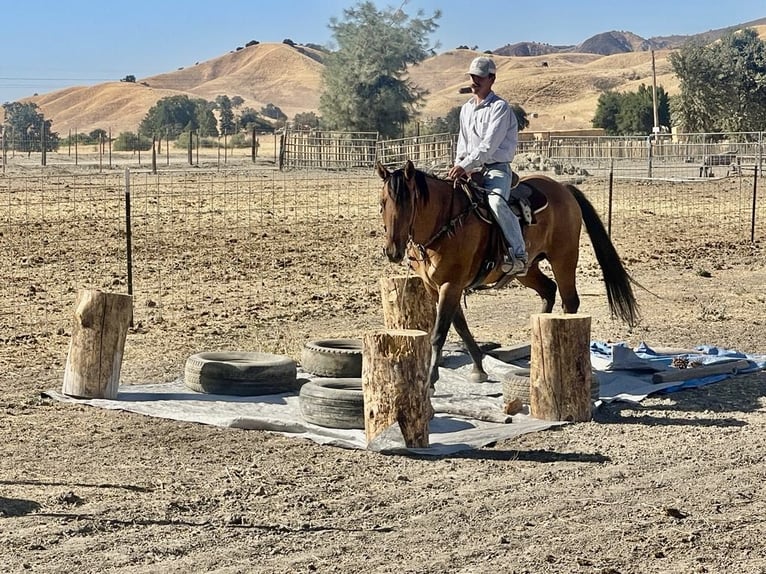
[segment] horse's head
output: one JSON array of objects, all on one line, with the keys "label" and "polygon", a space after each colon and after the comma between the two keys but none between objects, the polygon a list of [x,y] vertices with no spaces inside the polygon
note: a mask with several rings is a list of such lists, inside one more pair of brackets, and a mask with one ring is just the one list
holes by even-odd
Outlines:
[{"label": "horse's head", "polygon": [[380,197],[380,212],[383,220],[385,235],[385,244],[384,251],[391,262],[400,263],[404,258],[411,235],[415,209],[416,185],[415,177],[416,171],[412,162],[408,160],[404,168],[396,170],[392,172],[379,162],[376,163],[376,171],[383,181]]}]

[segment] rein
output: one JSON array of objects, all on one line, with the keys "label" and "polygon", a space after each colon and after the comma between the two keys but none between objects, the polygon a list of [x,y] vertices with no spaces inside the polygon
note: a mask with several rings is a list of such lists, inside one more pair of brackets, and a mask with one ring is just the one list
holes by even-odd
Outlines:
[{"label": "rein", "polygon": [[[455,195],[454,188],[459,185],[470,201],[465,209],[450,219],[435,232],[426,242],[419,244],[412,241],[412,235],[410,232],[410,243],[417,248],[420,253],[422,258],[425,259],[425,250],[445,235],[452,236],[455,232],[462,224],[466,216],[473,212],[481,219],[486,221],[479,213],[477,208],[478,204],[475,200],[467,182],[456,182],[453,187],[453,192],[451,196],[450,214],[454,203]],[[413,222],[415,217],[414,208],[413,210]]]}]

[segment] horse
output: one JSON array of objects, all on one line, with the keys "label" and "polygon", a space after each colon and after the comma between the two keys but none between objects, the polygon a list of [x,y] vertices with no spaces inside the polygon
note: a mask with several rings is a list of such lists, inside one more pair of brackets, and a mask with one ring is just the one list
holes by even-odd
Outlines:
[{"label": "horse", "polygon": [[[458,182],[437,177],[416,169],[411,160],[407,160],[403,168],[391,171],[380,162],[376,162],[376,170],[383,182],[380,197],[380,210],[384,227],[385,254],[390,262],[400,264],[407,255],[411,268],[420,276],[436,305],[436,320],[431,335],[431,354],[429,380],[432,387],[438,379],[443,347],[451,324],[463,341],[474,365],[469,380],[481,383],[489,378],[482,365],[483,354],[470,332],[460,301],[463,292],[503,285],[514,278],[537,293],[542,301],[542,313],[552,313],[558,287],[564,313],[577,313],[580,303],[575,277],[578,262],[581,227],[584,222],[604,279],[609,307],[613,314],[632,326],[639,321],[639,308],[632,288],[633,280],[626,270],[598,214],[586,196],[574,185],[560,182],[543,175],[533,175],[521,178],[518,189],[526,189],[536,207],[531,222],[522,227],[530,264],[525,275],[505,276],[500,267],[505,250],[502,235],[483,204],[480,189],[466,181]],[[543,259],[549,262],[555,281],[540,271],[539,264]]]}]

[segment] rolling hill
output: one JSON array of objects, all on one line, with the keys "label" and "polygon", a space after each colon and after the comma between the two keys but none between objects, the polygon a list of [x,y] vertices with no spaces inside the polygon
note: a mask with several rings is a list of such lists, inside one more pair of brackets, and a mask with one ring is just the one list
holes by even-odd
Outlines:
[{"label": "rolling hill", "polygon": [[[53,130],[64,136],[70,131],[88,132],[97,128],[108,129],[114,135],[124,131],[135,131],[149,109],[161,98],[180,94],[212,100],[222,94],[243,97],[244,106],[259,110],[268,104],[277,106],[290,117],[301,112],[318,111],[323,52],[308,47],[278,43],[258,43],[186,68],[129,82],[111,82],[90,86],[71,87],[25,99],[37,104],[46,117],[53,119]],[[671,95],[677,93],[678,85],[667,56],[684,42],[694,38],[712,42],[731,28],[754,27],[766,39],[765,19],[693,36],[676,36],[646,40],[628,32],[610,32],[596,35],[575,46],[557,47],[532,43],[511,49],[507,46],[493,52],[498,68],[496,92],[525,108],[530,119],[529,131],[588,129],[600,95],[604,90],[633,91],[641,84],[652,85],[652,49],[654,53],[657,84]],[[478,52],[463,47],[435,55],[408,70],[411,81],[430,92],[421,113],[424,119],[444,116],[452,107],[462,104],[467,97],[457,90],[466,83],[465,69]]]}]

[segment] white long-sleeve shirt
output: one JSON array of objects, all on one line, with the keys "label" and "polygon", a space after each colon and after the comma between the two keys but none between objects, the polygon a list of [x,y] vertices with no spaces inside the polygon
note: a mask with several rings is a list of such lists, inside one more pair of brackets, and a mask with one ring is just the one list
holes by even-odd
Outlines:
[{"label": "white long-sleeve shirt", "polygon": [[473,98],[463,105],[460,112],[460,131],[457,144],[456,163],[469,173],[479,170],[484,164],[499,163],[510,163],[515,155],[518,138],[518,123],[514,112],[508,103],[491,91],[484,100],[475,105]]}]

